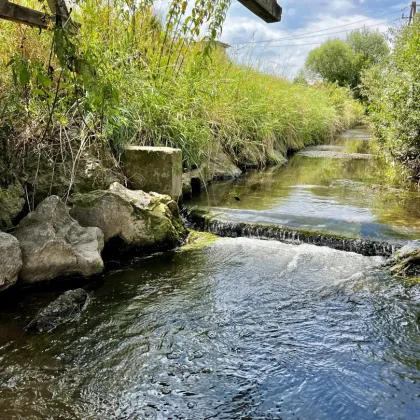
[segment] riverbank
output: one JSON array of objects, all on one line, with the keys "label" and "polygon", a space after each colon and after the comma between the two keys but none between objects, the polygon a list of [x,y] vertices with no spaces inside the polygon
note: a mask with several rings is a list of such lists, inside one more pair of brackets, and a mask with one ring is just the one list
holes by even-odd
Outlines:
[{"label": "riverbank", "polygon": [[[281,162],[288,151],[320,143],[359,122],[363,116],[363,107],[352,99],[349,90],[332,85],[320,84],[310,86],[291,82],[275,76],[260,73],[258,69],[236,64],[224,47],[217,43],[193,42],[188,34],[172,38],[152,13],[152,9],[144,4],[129,18],[126,13],[126,2],[117,0],[111,6],[105,1],[83,1],[71,15],[81,26],[78,36],[71,36],[58,30],[51,32],[27,28],[23,37],[20,26],[1,20],[0,67],[0,96],[5,107],[0,114],[0,229],[5,230],[12,227],[41,201],[52,194],[67,198],[73,193],[105,189],[113,182],[129,184],[120,157],[128,145],[169,146],[181,149],[183,153],[183,167],[186,172],[197,170],[201,173],[222,155],[241,169],[267,166]],[[42,8],[38,1],[26,0],[22,4]],[[141,36],[135,31],[142,27]]]}]

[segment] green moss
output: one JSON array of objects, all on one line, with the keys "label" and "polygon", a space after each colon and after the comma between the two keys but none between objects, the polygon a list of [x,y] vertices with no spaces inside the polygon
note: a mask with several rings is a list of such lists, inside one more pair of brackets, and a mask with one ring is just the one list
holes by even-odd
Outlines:
[{"label": "green moss", "polygon": [[184,251],[202,248],[211,244],[215,242],[219,237],[213,234],[205,232],[201,232],[193,230],[190,230],[185,245],[179,248],[179,251]]}]

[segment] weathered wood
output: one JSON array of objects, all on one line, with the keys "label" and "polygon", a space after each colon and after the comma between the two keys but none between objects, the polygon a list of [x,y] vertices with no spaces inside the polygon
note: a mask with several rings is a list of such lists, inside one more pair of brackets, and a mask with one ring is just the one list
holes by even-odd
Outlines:
[{"label": "weathered wood", "polygon": [[50,15],[28,8],[12,3],[7,0],[0,0],[0,18],[8,20],[13,22],[22,23],[30,26],[43,28],[46,29],[49,27],[49,23],[53,20]]},{"label": "weathered wood", "polygon": [[278,4],[276,0],[237,0],[252,12],[263,20],[268,23],[281,22],[282,8]]}]

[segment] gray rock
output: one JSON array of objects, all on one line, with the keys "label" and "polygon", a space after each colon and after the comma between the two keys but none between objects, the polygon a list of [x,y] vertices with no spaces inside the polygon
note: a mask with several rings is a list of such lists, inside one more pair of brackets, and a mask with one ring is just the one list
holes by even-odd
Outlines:
[{"label": "gray rock", "polygon": [[190,173],[183,173],[182,176],[182,194],[184,198],[187,198],[192,196],[192,192],[191,177]]},{"label": "gray rock", "polygon": [[36,210],[25,217],[12,234],[20,241],[23,258],[23,266],[20,272],[19,277],[23,283],[31,283],[48,280],[61,276],[76,274],[88,276],[101,272],[103,268],[101,253],[104,245],[102,232],[96,227],[81,227],[77,221],[71,218],[67,206],[56,196],[51,196],[40,203]]},{"label": "gray rock", "polygon": [[219,150],[217,154],[210,158],[209,169],[212,179],[217,179],[221,180],[234,178],[240,176],[242,172],[231,160],[223,151]]},{"label": "gray rock", "polygon": [[[232,161],[228,155],[222,151],[220,146],[215,148],[215,149],[207,162],[202,163],[198,168],[187,173],[183,173],[183,193],[186,198],[191,194],[193,189],[196,190],[201,190],[208,184],[215,180],[226,180],[236,178],[240,176],[242,172]],[[190,186],[194,184],[194,189]]]},{"label": "gray rock", "polygon": [[77,319],[83,310],[85,310],[90,300],[89,295],[84,289],[79,288],[74,290],[67,291],[60,296],[46,307],[42,309],[28,325],[25,329],[37,331],[38,333],[49,332],[56,328],[60,325]]},{"label": "gray rock", "polygon": [[178,205],[168,196],[155,193],[146,193],[140,190],[132,191],[117,183],[113,183],[108,190],[100,190],[87,194],[76,194],[71,197],[72,206],[71,215],[83,226],[96,226],[102,230],[106,242],[113,238],[120,238],[127,246],[142,247],[153,247],[178,243],[184,238],[186,231],[179,213]]},{"label": "gray rock", "polygon": [[13,236],[0,231],[0,264],[2,268],[0,272],[0,291],[6,289],[16,283],[18,276],[18,274],[22,266],[22,255],[19,243],[19,241]]},{"label": "gray rock", "polygon": [[21,184],[17,180],[6,187],[0,187],[0,229],[6,230],[11,227],[12,227],[14,218],[19,215],[23,208],[25,203],[24,194],[24,190]]}]

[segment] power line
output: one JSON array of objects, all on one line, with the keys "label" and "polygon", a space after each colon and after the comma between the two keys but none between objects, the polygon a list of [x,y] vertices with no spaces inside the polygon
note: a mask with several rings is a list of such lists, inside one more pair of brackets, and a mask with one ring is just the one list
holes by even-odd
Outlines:
[{"label": "power line", "polygon": [[[296,40],[308,38],[312,38],[314,36],[312,35],[309,35],[305,36],[301,36],[281,38],[262,41],[253,41],[245,43],[231,43],[231,45],[247,45],[259,43],[267,43],[275,41],[290,40],[288,41],[295,40]],[[316,37],[323,36],[327,36],[336,34],[343,33],[360,29],[372,27],[381,25],[395,22],[401,20],[402,20],[402,18],[398,18],[393,20],[382,22],[376,24],[370,25],[366,25],[361,27],[349,29],[341,31],[332,32],[325,34],[316,35]]]},{"label": "power line", "polygon": [[[274,39],[256,41],[240,43],[231,43],[231,45],[244,45],[252,43],[262,43],[274,41],[287,40],[300,38],[306,35],[311,35],[336,29],[343,27],[348,26],[367,21],[371,20],[387,15],[401,12],[411,7],[410,5],[395,11],[383,13],[374,17],[368,18],[361,20],[333,27],[327,28],[322,30],[300,34],[295,36],[278,38]],[[387,21],[382,23],[388,23]],[[371,26],[376,26],[375,24]]]}]

